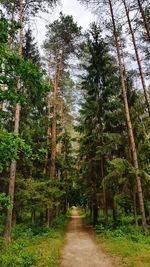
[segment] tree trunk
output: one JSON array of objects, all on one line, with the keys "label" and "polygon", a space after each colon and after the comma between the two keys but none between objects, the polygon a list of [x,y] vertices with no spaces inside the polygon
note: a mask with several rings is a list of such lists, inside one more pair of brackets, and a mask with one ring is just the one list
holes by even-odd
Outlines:
[{"label": "tree trunk", "polygon": [[116,206],[116,202],[113,196],[112,205],[112,209],[113,221],[116,222],[117,218],[117,213]]},{"label": "tree trunk", "polygon": [[103,196],[104,208],[103,206],[104,211],[105,225],[109,224],[108,223],[108,208],[107,204],[106,191],[105,185],[103,185]]},{"label": "tree trunk", "polygon": [[62,147],[62,139],[63,133],[62,129],[63,125],[63,100],[61,100],[61,104],[60,115],[60,131],[59,135],[60,139],[58,146],[58,155],[61,155]]},{"label": "tree trunk", "polygon": [[103,160],[101,160],[101,176],[103,180],[102,179],[103,185],[103,207],[104,213],[105,223],[107,226],[108,222],[108,210],[107,201],[107,197],[105,185],[104,176],[104,171]]},{"label": "tree trunk", "polygon": [[[16,160],[12,160],[11,162],[10,171],[10,178],[9,183],[8,194],[10,197],[12,201],[13,204],[14,202],[14,193],[15,189],[16,171],[16,164],[17,166]],[[12,216],[13,210],[12,208],[8,208],[7,210],[6,217],[5,225],[4,238],[6,243],[12,242],[11,241],[12,221]],[[23,5],[22,0],[20,0],[20,31],[19,50],[19,54],[21,57],[22,53],[22,48],[23,30]],[[19,134],[19,133],[20,113],[21,109],[20,103],[17,103],[15,108],[14,125],[14,133]],[[17,90],[20,90],[20,80],[18,77],[17,82]]]},{"label": "tree trunk", "polygon": [[98,207],[96,203],[94,203],[93,206],[93,226],[95,226],[98,222]]},{"label": "tree trunk", "polygon": [[130,20],[129,11],[127,7],[126,0],[123,0],[124,5],[127,18],[130,31],[132,38],[132,40],[134,48],[137,61],[140,74],[141,81],[144,93],[146,103],[148,110],[149,116],[150,118],[150,101],[146,85],[145,81],[145,77],[142,66],[140,57],[138,48],[136,43],[135,34],[133,30],[132,25]]},{"label": "tree trunk", "polygon": [[[44,173],[46,176],[47,172],[48,158],[48,154],[50,142],[50,121],[51,101],[50,102],[51,98],[51,92],[48,92],[47,99],[47,128],[46,143],[46,150],[47,148],[45,155],[45,160]],[[48,83],[50,87],[50,63],[49,65],[49,74]]]},{"label": "tree trunk", "polygon": [[[52,132],[52,144],[51,159],[50,176],[52,178],[54,178],[56,174],[55,164],[56,154],[56,121],[57,109],[57,105],[58,87],[60,78],[60,74],[62,62],[63,56],[63,51],[62,51],[59,59],[57,59],[56,66],[55,74],[54,91],[54,97],[53,106],[54,104],[53,111],[53,115]],[[57,61],[59,60],[59,62]]]},{"label": "tree trunk", "polygon": [[145,15],[144,8],[143,10],[142,4],[140,0],[137,0],[140,11],[143,19],[144,24],[147,34],[149,40],[150,42],[150,26]]},{"label": "tree trunk", "polygon": [[32,220],[32,224],[35,224],[36,220],[36,212],[37,211],[33,210],[31,216]]},{"label": "tree trunk", "polygon": [[135,174],[136,178],[137,186],[139,201],[140,209],[142,217],[142,225],[145,232],[147,232],[147,224],[146,220],[145,211],[144,205],[142,188],[141,183],[141,179],[139,175],[139,170],[137,154],[134,137],[132,125],[129,111],[128,102],[126,93],[126,89],[123,71],[121,56],[119,45],[119,41],[118,39],[117,32],[114,15],[111,0],[109,0],[110,12],[111,12],[112,20],[114,31],[114,35],[116,44],[118,59],[119,65],[119,69],[121,81],[122,92],[124,103],[125,110],[125,114],[127,122],[128,132],[130,143],[133,156],[133,163],[135,170]]},{"label": "tree trunk", "polygon": [[134,217],[136,226],[138,226],[138,222],[137,211],[136,198],[136,187],[134,187],[133,197],[134,211]]},{"label": "tree trunk", "polygon": [[52,223],[52,221],[53,213],[51,208],[48,208],[47,211],[47,227],[51,227]]},{"label": "tree trunk", "polygon": [[[4,101],[0,101],[0,111],[3,111],[4,105]],[[5,85],[1,85],[0,87],[0,91],[3,92],[5,89]]]}]

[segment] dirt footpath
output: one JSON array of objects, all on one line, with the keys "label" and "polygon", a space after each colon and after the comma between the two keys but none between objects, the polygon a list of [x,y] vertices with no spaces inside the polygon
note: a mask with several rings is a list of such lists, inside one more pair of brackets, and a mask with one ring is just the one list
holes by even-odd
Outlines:
[{"label": "dirt footpath", "polygon": [[93,237],[92,233],[89,229],[84,223],[82,219],[78,214],[76,208],[74,208],[72,212],[72,217],[68,227],[68,230],[66,236],[66,243],[62,251],[61,258],[61,262],[60,267],[113,267],[109,258],[104,253],[96,243]]}]

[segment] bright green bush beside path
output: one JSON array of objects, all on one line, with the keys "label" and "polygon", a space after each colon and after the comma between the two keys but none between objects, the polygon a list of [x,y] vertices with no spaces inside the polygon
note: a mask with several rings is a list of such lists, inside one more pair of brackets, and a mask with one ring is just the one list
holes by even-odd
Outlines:
[{"label": "bright green bush beside path", "polygon": [[0,263],[0,267],[30,267],[28,266],[37,267],[57,267],[59,263],[60,251],[64,243],[64,236],[68,219],[66,216],[61,216],[55,220],[52,228],[46,228],[34,227],[28,228],[24,225],[17,225],[14,231],[14,241],[8,246],[4,248],[1,242]]}]

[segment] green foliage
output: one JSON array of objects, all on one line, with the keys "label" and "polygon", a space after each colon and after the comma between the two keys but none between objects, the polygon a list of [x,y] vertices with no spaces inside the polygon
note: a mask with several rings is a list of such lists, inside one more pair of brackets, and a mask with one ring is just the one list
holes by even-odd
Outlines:
[{"label": "green foliage", "polygon": [[55,266],[58,261],[60,253],[60,248],[62,247],[64,240],[64,235],[66,226],[68,222],[68,218],[62,215],[56,219],[53,223],[53,228],[46,228],[46,227],[35,229],[32,225],[32,227],[22,224],[18,225],[17,224],[13,230],[13,234],[14,240],[9,246],[3,248],[0,254],[0,265],[4,267],[15,267],[44,266]]},{"label": "green foliage", "polygon": [[[19,159],[19,154],[22,153],[29,157],[33,154],[32,153],[31,147],[26,144],[24,140],[16,135],[17,134],[5,132],[1,132],[0,135],[0,144],[1,142],[0,151],[0,172],[2,172],[4,168],[8,167],[8,164],[9,166],[11,160],[15,160]],[[9,146],[9,150],[8,148]]]},{"label": "green foliage", "polygon": [[13,205],[11,200],[9,196],[8,196],[4,193],[0,193],[0,211],[4,208],[8,207],[12,207]]},{"label": "green foliage", "polygon": [[62,11],[60,14],[60,18],[47,26],[48,31],[47,32],[47,39],[44,44],[44,48],[47,54],[52,56],[53,55],[54,57],[63,51],[63,63],[68,63],[67,61],[71,54],[76,54],[77,48],[77,43],[81,34],[81,27],[78,27],[77,23],[73,22],[73,17],[68,15],[66,16],[62,14]]},{"label": "green foliage", "polygon": [[104,247],[106,251],[112,255],[116,256],[117,255],[123,257],[123,261],[119,264],[126,262],[127,266],[140,267],[142,266],[147,267],[149,264],[149,260],[150,242],[150,236],[145,236],[143,232],[140,229],[133,225],[126,225],[118,226],[117,228],[113,228],[109,226],[105,228],[105,226],[101,224],[96,226],[96,231],[98,240]]}]

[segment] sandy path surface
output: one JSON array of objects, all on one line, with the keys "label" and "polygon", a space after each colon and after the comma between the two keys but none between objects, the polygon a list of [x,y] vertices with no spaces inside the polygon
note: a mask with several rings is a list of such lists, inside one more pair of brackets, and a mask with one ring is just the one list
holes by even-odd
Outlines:
[{"label": "sandy path surface", "polygon": [[74,208],[72,212],[72,217],[68,227],[68,230],[66,236],[66,243],[62,251],[61,258],[61,262],[60,267],[112,267],[112,265],[109,258],[104,253],[96,243],[94,240],[93,235],[89,229],[84,223],[82,219],[78,214],[76,208]]}]

